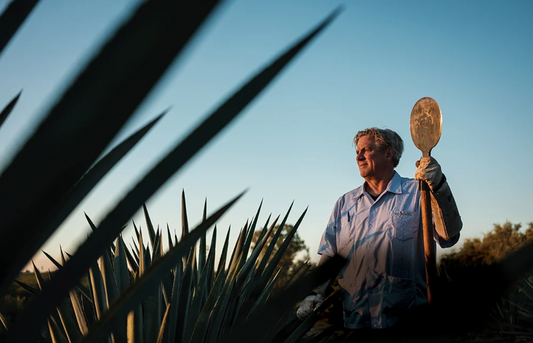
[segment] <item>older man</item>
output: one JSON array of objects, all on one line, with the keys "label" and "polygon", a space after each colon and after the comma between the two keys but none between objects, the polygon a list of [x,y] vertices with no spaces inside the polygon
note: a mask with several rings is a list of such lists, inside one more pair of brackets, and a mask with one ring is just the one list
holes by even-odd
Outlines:
[{"label": "older man", "polygon": [[[340,273],[339,280],[343,301],[345,327],[350,329],[371,328],[387,328],[393,326],[399,318],[412,308],[427,303],[423,237],[420,210],[420,192],[418,179],[426,181],[431,191],[435,241],[443,248],[451,247],[458,241],[462,223],[450,189],[438,163],[432,157],[422,158],[415,174],[415,179],[403,178],[395,170],[403,151],[403,141],[396,132],[386,129],[371,128],[358,132],[355,137],[356,158],[360,173],[365,181],[363,185],[341,196],[337,201],[321,241],[318,253],[322,255],[320,263],[335,255],[340,255],[349,261]],[[326,285],[316,290],[317,294],[305,298],[296,314],[301,320],[306,317],[324,300]]]}]

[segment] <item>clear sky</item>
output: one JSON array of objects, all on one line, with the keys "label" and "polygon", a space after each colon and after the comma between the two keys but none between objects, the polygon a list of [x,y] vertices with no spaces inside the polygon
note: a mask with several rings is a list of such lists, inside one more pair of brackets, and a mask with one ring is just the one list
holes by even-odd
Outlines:
[{"label": "clear sky", "polygon": [[[532,181],[533,75],[533,2],[529,1],[280,1],[239,0],[226,2],[220,6],[128,123],[119,139],[123,138],[171,106],[171,111],[82,203],[43,249],[56,256],[60,245],[71,254],[90,231],[82,213],[86,212],[97,224],[112,206],[155,162],[240,85],[273,58],[342,3],[345,11],[229,126],[168,182],[147,204],[153,222],[180,231],[180,199],[182,188],[187,193],[189,221],[193,224],[200,222],[204,199],[208,198],[208,211],[214,210],[245,189],[250,190],[217,224],[223,234],[231,224],[233,243],[238,231],[264,201],[259,223],[263,224],[270,213],[283,216],[293,200],[294,206],[289,222],[294,223],[306,207],[310,207],[299,232],[311,251],[312,260],[317,262],[316,248],[336,200],[344,193],[361,185],[352,140],[357,131],[373,126],[395,130],[403,137],[406,149],[397,170],[402,176],[413,177],[420,153],[410,139],[409,116],[415,101],[428,95],[439,102],[443,115],[443,136],[431,154],[439,161],[454,193],[464,224],[461,239],[479,237],[506,220],[525,225],[533,220]],[[22,88],[23,93],[14,111],[0,130],[0,167],[4,167],[20,144],[107,37],[135,8],[138,0],[42,1],[0,57],[0,108],[9,102]],[[124,233],[129,241],[133,231],[130,224]],[[0,11],[9,1],[0,0]],[[145,227],[141,216],[134,219]],[[40,254],[38,265],[46,265]]]}]

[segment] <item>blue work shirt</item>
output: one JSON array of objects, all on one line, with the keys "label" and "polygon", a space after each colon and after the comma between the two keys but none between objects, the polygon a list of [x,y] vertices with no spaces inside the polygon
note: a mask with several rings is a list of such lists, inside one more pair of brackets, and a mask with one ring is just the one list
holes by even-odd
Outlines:
[{"label": "blue work shirt", "polygon": [[[339,284],[343,297],[345,327],[352,329],[363,328],[385,328],[394,325],[400,316],[412,307],[427,304],[423,235],[420,214],[420,200],[419,181],[401,177],[396,172],[385,190],[375,201],[361,186],[343,195],[336,203],[320,244],[319,253],[332,257],[337,254],[347,259],[349,263],[340,271]],[[456,243],[441,240],[435,232],[434,237],[442,247],[448,247]]]}]

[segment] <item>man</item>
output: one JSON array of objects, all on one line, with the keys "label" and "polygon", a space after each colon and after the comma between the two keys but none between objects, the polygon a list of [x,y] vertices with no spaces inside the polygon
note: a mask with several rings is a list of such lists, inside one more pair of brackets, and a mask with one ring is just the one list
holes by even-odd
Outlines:
[{"label": "man", "polygon": [[[374,328],[387,328],[393,326],[401,316],[414,307],[427,304],[424,249],[420,209],[420,197],[419,184],[417,180],[400,177],[394,169],[398,164],[403,151],[403,141],[397,133],[388,129],[371,128],[358,132],[355,137],[356,158],[360,173],[365,181],[363,185],[345,194],[337,200],[320,244],[321,263],[337,254],[347,259],[347,265],[340,271],[339,280],[343,301],[345,327],[349,329]],[[427,181],[431,191],[435,241],[443,248],[451,247],[458,241],[462,223],[453,196],[439,165],[432,157],[421,158],[414,179]],[[297,312],[299,318],[304,319],[323,301],[328,283],[316,290],[317,294],[305,298]]]}]

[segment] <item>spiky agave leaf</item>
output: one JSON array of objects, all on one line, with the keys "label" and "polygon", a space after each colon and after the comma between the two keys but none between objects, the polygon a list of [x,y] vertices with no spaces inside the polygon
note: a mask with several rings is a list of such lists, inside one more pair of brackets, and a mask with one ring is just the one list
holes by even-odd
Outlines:
[{"label": "spiky agave leaf", "polygon": [[5,107],[0,113],[0,128],[4,122],[13,109],[17,102],[22,92],[21,90],[15,97],[15,98],[11,100],[9,104],[5,106]]},{"label": "spiky agave leaf", "polygon": [[[300,339],[313,327],[320,317],[323,312],[335,302],[340,300],[340,293],[338,290],[333,293],[329,295],[319,307],[309,316],[294,329],[286,339],[283,343],[296,343]],[[294,318],[299,321],[296,317]]]},{"label": "spiky agave leaf", "polygon": [[5,47],[29,15],[39,0],[13,0],[0,16],[0,56]]}]

